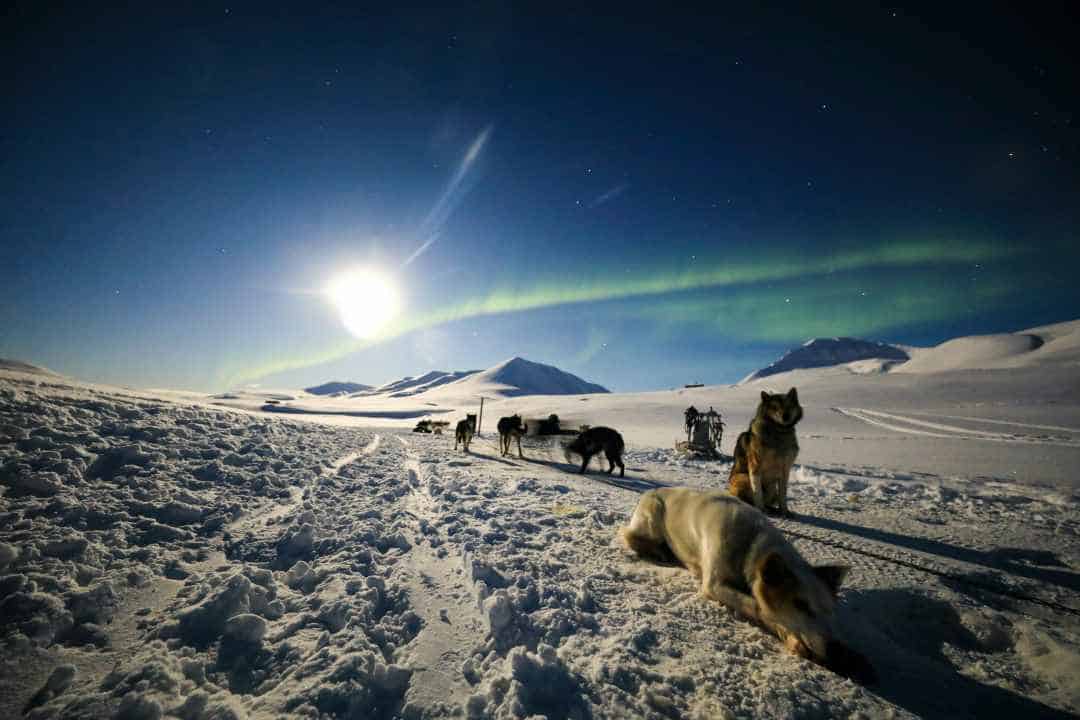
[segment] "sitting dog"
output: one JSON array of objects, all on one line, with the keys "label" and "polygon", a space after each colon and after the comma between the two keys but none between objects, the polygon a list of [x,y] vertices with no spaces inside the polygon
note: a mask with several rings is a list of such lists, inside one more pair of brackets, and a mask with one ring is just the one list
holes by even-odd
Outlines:
[{"label": "sitting dog", "polygon": [[500,437],[500,448],[502,457],[508,455],[510,451],[510,444],[512,439],[516,438],[519,457],[524,459],[521,446],[521,437],[526,433],[526,428],[520,415],[516,414],[508,417],[502,417],[498,422],[497,427]]},{"label": "sitting dog", "polygon": [[474,415],[469,415],[466,419],[459,421],[456,426],[455,437],[455,451],[459,444],[462,444],[465,452],[469,452],[469,446],[472,438],[475,432]]},{"label": "sitting dog", "polygon": [[621,457],[625,447],[622,436],[615,430],[607,427],[599,426],[589,428],[578,435],[570,444],[565,447],[565,456],[570,462],[570,455],[575,454],[582,458],[581,474],[584,474],[592,457],[601,452],[607,457],[609,464],[608,474],[612,473],[616,464],[620,469],[620,477],[625,477],[625,467]]},{"label": "sitting dog", "polygon": [[667,562],[675,559],[700,578],[703,595],[730,608],[743,617],[762,624],[778,636],[791,653],[823,663],[853,664],[854,652],[834,640],[831,619],[838,589],[849,567],[833,565],[811,567],[760,511],[722,491],[699,491],[687,488],[660,488],[643,494],[628,525],[620,530],[624,545],[640,556]]},{"label": "sitting dog", "polygon": [[790,515],[787,499],[788,479],[799,449],[794,427],[803,416],[796,389],[792,387],[787,394],[770,394],[763,391],[757,413],[748,430],[739,435],[734,452],[734,461],[729,479],[729,492],[764,512],[776,508],[782,515]]}]

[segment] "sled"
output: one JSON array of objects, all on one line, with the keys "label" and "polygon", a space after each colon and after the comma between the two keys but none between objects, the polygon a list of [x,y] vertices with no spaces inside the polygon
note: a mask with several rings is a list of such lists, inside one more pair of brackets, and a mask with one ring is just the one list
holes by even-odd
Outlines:
[{"label": "sled", "polygon": [[676,441],[675,446],[675,451],[701,459],[719,460],[723,457],[719,450],[724,426],[720,414],[711,407],[707,412],[699,412],[692,407],[685,412],[687,433],[687,439]]}]

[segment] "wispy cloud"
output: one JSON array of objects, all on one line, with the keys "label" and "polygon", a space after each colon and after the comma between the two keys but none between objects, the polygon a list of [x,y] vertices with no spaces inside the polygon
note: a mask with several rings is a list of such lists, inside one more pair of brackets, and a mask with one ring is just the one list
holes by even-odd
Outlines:
[{"label": "wispy cloud", "polygon": [[475,185],[475,177],[471,172],[493,132],[493,126],[489,125],[480,132],[467,149],[455,172],[422,222],[419,229],[419,235],[425,239],[409,256],[402,264],[402,267],[408,266],[430,248],[437,240],[441,234],[442,227]]},{"label": "wispy cloud", "polygon": [[625,192],[630,187],[629,183],[623,182],[609,189],[597,197],[590,203],[589,207],[594,208],[617,198]]},{"label": "wispy cloud", "polygon": [[402,263],[402,267],[406,267],[426,251],[429,247],[435,243],[439,236],[439,233],[434,233],[425,241]]}]

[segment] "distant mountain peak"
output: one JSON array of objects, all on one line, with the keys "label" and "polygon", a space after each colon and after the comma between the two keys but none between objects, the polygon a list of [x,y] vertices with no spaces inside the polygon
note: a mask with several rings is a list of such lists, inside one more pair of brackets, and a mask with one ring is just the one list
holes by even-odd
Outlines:
[{"label": "distant mountain peak", "polygon": [[362,391],[371,390],[372,386],[352,382],[336,381],[330,381],[319,385],[305,388],[305,392],[316,395],[325,396],[349,394]]},{"label": "distant mountain peak", "polygon": [[519,356],[515,356],[475,375],[476,382],[485,382],[506,386],[502,393],[507,396],[536,395],[568,395],[602,393],[610,392],[604,387],[588,381],[554,366],[528,360]]},{"label": "distant mountain peak", "polygon": [[395,398],[420,396],[430,392],[447,394],[478,395],[487,393],[509,397],[531,395],[567,395],[605,393],[610,392],[600,385],[586,381],[579,377],[553,366],[535,362],[519,356],[513,356],[485,370],[453,371],[449,372],[434,370],[415,376],[410,376],[383,385],[364,395],[378,395]]},{"label": "distant mountain peak", "polygon": [[907,361],[910,356],[904,349],[883,342],[871,341],[848,337],[819,338],[810,339],[801,345],[790,350],[773,363],[748,375],[742,382],[746,382],[793,370],[833,366],[862,360],[877,359],[901,362]]}]

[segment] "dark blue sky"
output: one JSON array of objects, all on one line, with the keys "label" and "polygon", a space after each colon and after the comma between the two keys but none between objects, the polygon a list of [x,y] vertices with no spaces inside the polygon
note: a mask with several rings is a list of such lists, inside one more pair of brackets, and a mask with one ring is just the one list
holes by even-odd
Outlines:
[{"label": "dark blue sky", "polygon": [[[1077,268],[1078,173],[1076,27],[1060,7],[1016,10],[847,5],[699,12],[622,8],[610,15],[545,5],[542,11],[481,4],[432,9],[337,8],[310,3],[101,10],[16,2],[3,23],[10,73],[0,159],[0,353],[95,381],[206,389],[247,382],[296,385],[335,377],[373,383],[431,368],[485,367],[513,354],[550,362],[621,390],[734,380],[810,336],[847,334],[912,343],[933,343],[957,334],[1011,330],[1080,316]],[[322,291],[336,273],[358,265],[393,274],[402,298],[402,311],[374,344],[352,339]]]}]

